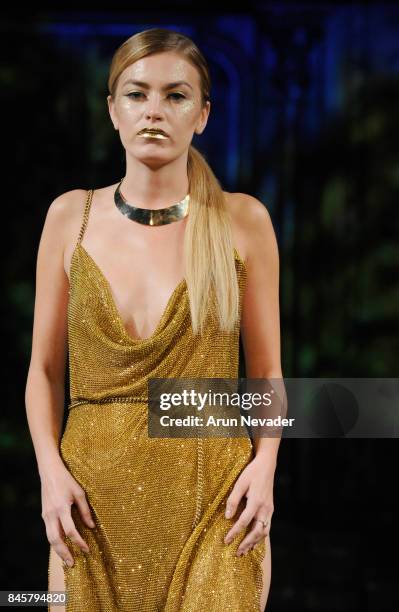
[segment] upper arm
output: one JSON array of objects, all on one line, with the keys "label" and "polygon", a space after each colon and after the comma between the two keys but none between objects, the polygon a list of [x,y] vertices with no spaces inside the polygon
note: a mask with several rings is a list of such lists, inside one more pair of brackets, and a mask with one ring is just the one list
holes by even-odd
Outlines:
[{"label": "upper arm", "polygon": [[64,267],[64,251],[71,214],[71,203],[75,192],[67,192],[57,197],[50,205],[47,212],[37,252],[35,300],[31,358],[30,367],[44,370],[51,378],[63,381],[65,376],[65,368],[67,352],[67,309],[69,297],[69,282]]},{"label": "upper arm", "polygon": [[243,197],[240,217],[245,231],[247,276],[247,280],[243,298],[243,307],[241,325],[241,333],[246,365],[246,374],[248,378],[277,378],[282,377],[280,337],[279,290],[279,259],[278,246],[270,215],[267,209],[258,199],[242,193]]}]

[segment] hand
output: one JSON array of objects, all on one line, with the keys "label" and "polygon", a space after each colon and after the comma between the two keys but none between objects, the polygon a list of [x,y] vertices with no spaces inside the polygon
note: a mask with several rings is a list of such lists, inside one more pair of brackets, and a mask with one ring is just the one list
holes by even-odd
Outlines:
[{"label": "hand", "polygon": [[[224,541],[228,545],[253,519],[253,528],[241,542],[236,554],[238,556],[246,553],[270,533],[271,519],[274,510],[273,499],[273,492],[274,470],[269,469],[265,464],[264,456],[258,454],[245,468],[237,479],[233,489],[226,502],[226,518],[232,518],[243,495],[247,498],[246,507],[236,522],[227,534]],[[268,521],[265,528],[260,521]]]},{"label": "hand", "polygon": [[73,566],[73,558],[67,545],[64,540],[64,536],[68,536],[71,540],[85,552],[89,553],[89,547],[77,530],[71,515],[71,506],[75,502],[82,517],[88,527],[95,527],[84,491],[62,463],[54,468],[42,478],[42,517],[46,526],[46,532],[48,540],[56,552],[69,566]]}]

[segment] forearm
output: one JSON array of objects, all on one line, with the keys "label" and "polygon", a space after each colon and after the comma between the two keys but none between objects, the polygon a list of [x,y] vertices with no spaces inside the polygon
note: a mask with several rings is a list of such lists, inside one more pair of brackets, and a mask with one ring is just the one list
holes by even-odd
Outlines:
[{"label": "forearm", "polygon": [[41,369],[30,368],[28,375],[25,396],[27,419],[34,448],[39,472],[41,478],[56,464],[62,462],[59,450],[59,445],[62,431],[64,408],[64,380],[53,380]]},{"label": "forearm", "polygon": [[277,463],[277,458],[279,446],[281,441],[281,437],[254,437],[253,444],[255,451],[256,458],[260,460],[265,467],[267,469],[271,471],[275,470]]},{"label": "forearm", "polygon": [[[283,429],[279,426],[269,427],[260,430],[259,436],[254,435],[253,444],[255,450],[255,454],[266,468],[274,472],[277,464],[277,458]],[[272,389],[274,393],[274,399],[269,410],[258,413],[260,417],[273,418],[286,417],[287,411],[287,398],[282,372],[270,372],[261,376],[258,372],[253,378],[263,378],[265,382],[265,388],[268,392]]]}]

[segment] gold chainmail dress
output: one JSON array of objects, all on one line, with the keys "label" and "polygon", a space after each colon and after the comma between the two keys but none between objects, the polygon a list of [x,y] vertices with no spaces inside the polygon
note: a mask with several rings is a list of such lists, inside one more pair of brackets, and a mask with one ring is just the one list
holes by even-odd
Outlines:
[{"label": "gold chainmail dress", "polygon": [[[216,317],[209,316],[203,337],[195,337],[192,332],[187,287],[184,279],[175,289],[156,329],[148,339],[133,339],[127,331],[116,306],[107,279],[81,243],[88,220],[93,191],[89,189],[79,237],[71,261],[68,313],[68,335],[71,401],[60,450],[65,465],[84,490],[96,525],[92,530],[84,524],[74,504],[71,509],[75,525],[90,549],[88,555],[69,539],[65,538],[74,558],[74,566],[64,568],[68,612],[259,612],[262,587],[262,566],[266,545],[264,539],[245,555],[235,556],[239,544],[252,527],[252,522],[228,546],[222,541],[245,507],[242,499],[234,517],[227,520],[224,515],[226,500],[242,470],[255,457],[251,438],[149,438],[147,417],[148,379],[187,377],[234,378],[238,377],[239,321],[233,333],[219,332]],[[235,262],[240,291],[240,314],[247,267],[235,248]]]}]

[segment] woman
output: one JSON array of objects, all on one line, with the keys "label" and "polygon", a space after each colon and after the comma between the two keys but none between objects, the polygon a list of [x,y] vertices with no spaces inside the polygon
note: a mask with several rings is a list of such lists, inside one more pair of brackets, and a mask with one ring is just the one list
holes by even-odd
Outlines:
[{"label": "woman", "polygon": [[[273,511],[273,483],[279,439],[265,438],[252,442],[250,438],[152,438],[147,433],[147,384],[149,379],[190,377],[237,378],[239,334],[241,328],[248,377],[281,377],[278,293],[278,251],[270,216],[262,203],[247,194],[224,192],[205,160],[191,144],[192,136],[204,131],[210,111],[208,64],[192,40],[179,33],[155,27],[132,36],[115,52],[110,69],[108,105],[111,119],[126,151],[126,174],[121,182],[97,190],[72,190],[56,198],[49,207],[38,251],[36,296],[32,352],[26,392],[27,413],[42,485],[42,513],[50,546],[49,591],[67,591],[66,611],[235,611],[264,610],[268,593],[271,569],[270,524]],[[71,401],[65,430],[61,439],[66,351],[69,355]]]}]

